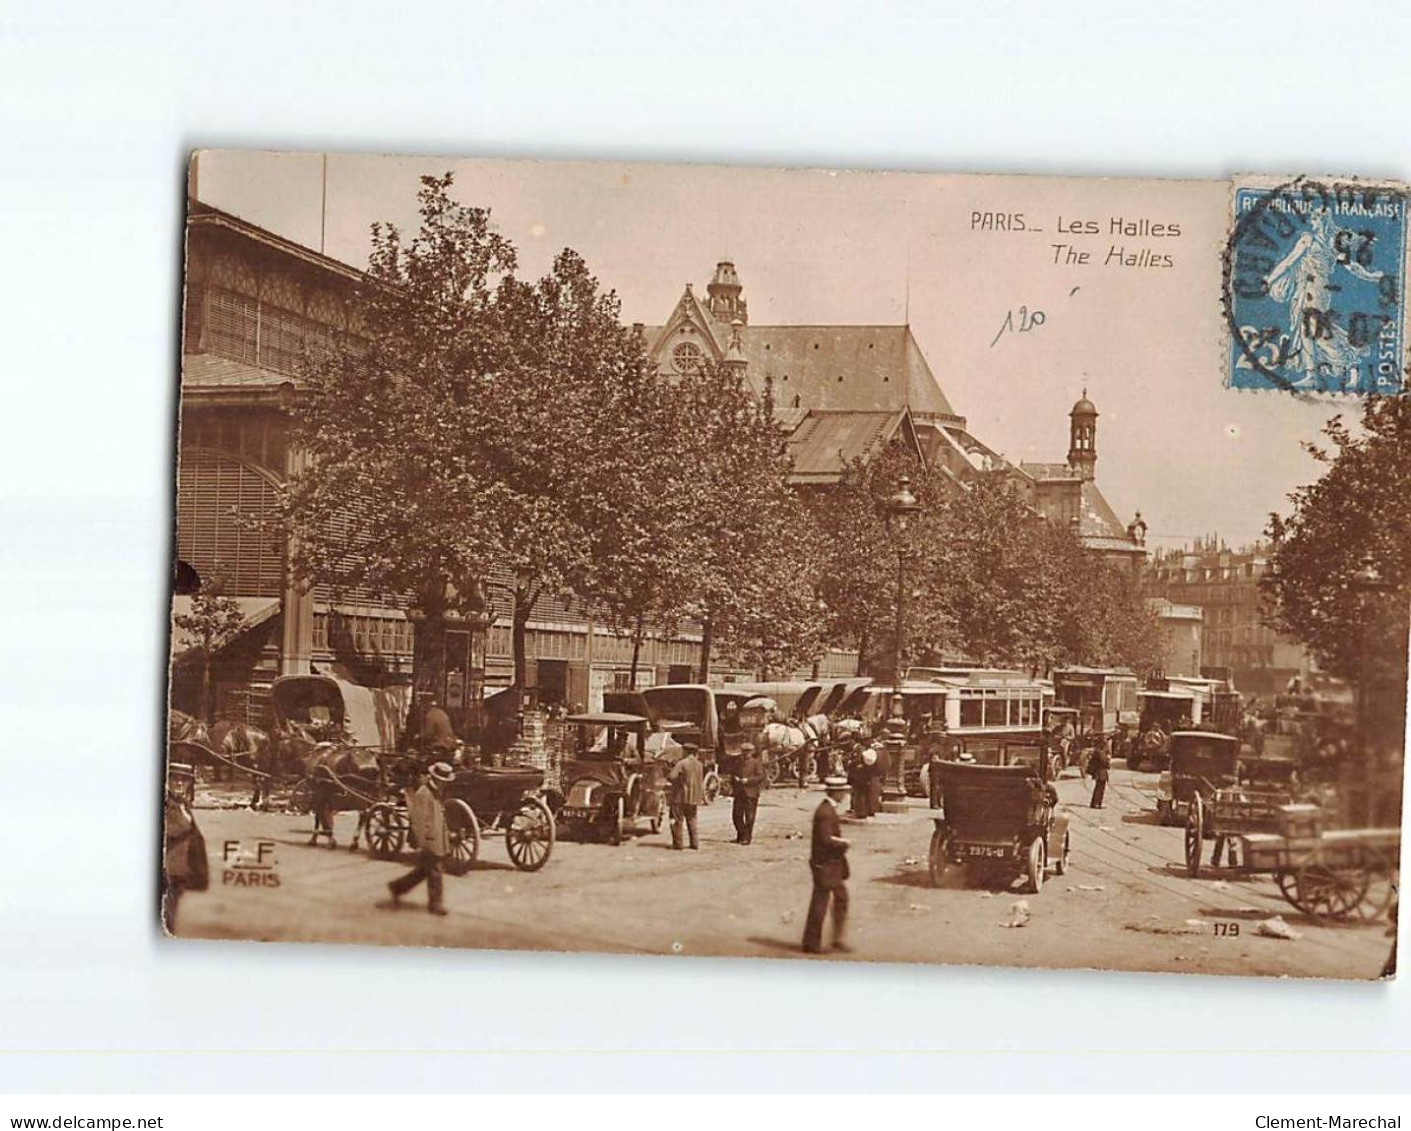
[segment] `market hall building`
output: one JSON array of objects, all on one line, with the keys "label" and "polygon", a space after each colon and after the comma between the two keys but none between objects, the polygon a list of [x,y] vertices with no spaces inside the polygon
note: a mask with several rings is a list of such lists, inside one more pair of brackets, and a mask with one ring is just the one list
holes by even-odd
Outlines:
[{"label": "market hall building", "polygon": [[[398,604],[369,592],[302,591],[289,574],[282,546],[270,532],[278,491],[300,457],[290,446],[290,410],[302,356],[358,336],[354,295],[364,276],[359,270],[194,199],[189,204],[178,460],[175,613],[185,611],[202,579],[218,578],[245,615],[243,630],[213,665],[216,716],[265,723],[268,686],[278,676],[319,670],[374,687],[410,681],[413,625]],[[1095,411],[1085,397],[1071,415],[1068,465],[1011,465],[970,434],[942,391],[908,326],[751,326],[744,291],[732,263],[720,262],[701,302],[689,284],[662,326],[642,329],[657,365],[676,370],[706,355],[742,369],[757,388],[772,380],[779,421],[794,460],[793,481],[800,489],[822,489],[838,480],[848,462],[899,442],[960,484],[981,471],[1003,471],[1039,513],[1072,526],[1094,553],[1138,563],[1145,554],[1137,537],[1121,527],[1095,485]],[[603,691],[629,687],[630,643],[597,624],[575,604],[541,598],[528,627],[525,684],[542,702],[601,706]],[[466,662],[484,667],[447,690],[468,695],[477,684],[507,686],[514,680],[508,596],[492,584],[493,618],[483,651]],[[693,679],[700,637],[685,631],[645,642],[636,685]],[[203,676],[191,640],[173,630],[172,705],[196,710]],[[857,653],[836,650],[820,660],[819,675],[854,674]],[[722,661],[712,679],[747,678],[755,673],[732,670]]]}]

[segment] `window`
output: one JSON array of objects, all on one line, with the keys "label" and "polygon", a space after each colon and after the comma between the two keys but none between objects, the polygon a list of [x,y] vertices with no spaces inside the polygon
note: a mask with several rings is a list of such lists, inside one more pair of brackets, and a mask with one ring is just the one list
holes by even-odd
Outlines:
[{"label": "window", "polygon": [[966,696],[961,699],[960,710],[960,726],[965,727],[977,727],[982,725],[982,717],[983,711],[980,699],[970,696]]},{"label": "window", "polygon": [[700,346],[693,342],[680,342],[672,351],[672,365],[676,372],[684,374],[695,371],[702,362],[702,352]]}]

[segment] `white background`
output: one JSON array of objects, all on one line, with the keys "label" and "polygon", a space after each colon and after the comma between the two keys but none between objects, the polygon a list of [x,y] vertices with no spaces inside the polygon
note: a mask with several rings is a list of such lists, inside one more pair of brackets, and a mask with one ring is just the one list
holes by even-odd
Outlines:
[{"label": "white background", "polygon": [[969,969],[578,957],[163,942],[155,930],[156,819],[171,511],[184,153],[197,145],[824,165],[908,169],[1218,176],[1245,170],[1411,176],[1406,6],[1364,3],[1336,13],[1326,4],[806,4],[250,3],[226,6],[105,2],[0,7],[0,372],[3,376],[0,500],[0,753],[0,1088],[25,1091],[559,1088],[784,1089],[1385,1089],[1406,1076],[1411,1038],[1408,987]]}]

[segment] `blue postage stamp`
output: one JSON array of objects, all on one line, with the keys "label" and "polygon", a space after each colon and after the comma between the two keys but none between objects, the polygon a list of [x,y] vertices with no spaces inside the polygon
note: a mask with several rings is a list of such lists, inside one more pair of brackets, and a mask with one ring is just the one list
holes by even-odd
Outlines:
[{"label": "blue postage stamp", "polygon": [[1233,226],[1224,261],[1224,308],[1230,331],[1228,383],[1231,388],[1309,393],[1398,394],[1405,389],[1405,283],[1407,200],[1404,186],[1383,183],[1298,180],[1256,187],[1237,185],[1233,196]]}]

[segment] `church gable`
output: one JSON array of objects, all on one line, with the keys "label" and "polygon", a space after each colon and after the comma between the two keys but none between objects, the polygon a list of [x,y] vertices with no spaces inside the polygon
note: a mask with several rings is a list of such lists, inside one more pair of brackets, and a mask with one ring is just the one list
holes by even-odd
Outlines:
[{"label": "church gable", "polygon": [[694,294],[692,286],[688,283],[672,314],[651,340],[649,355],[661,370],[668,372],[682,372],[695,361],[708,360],[717,362],[723,359],[728,335],[722,340],[720,336],[721,329]]}]

